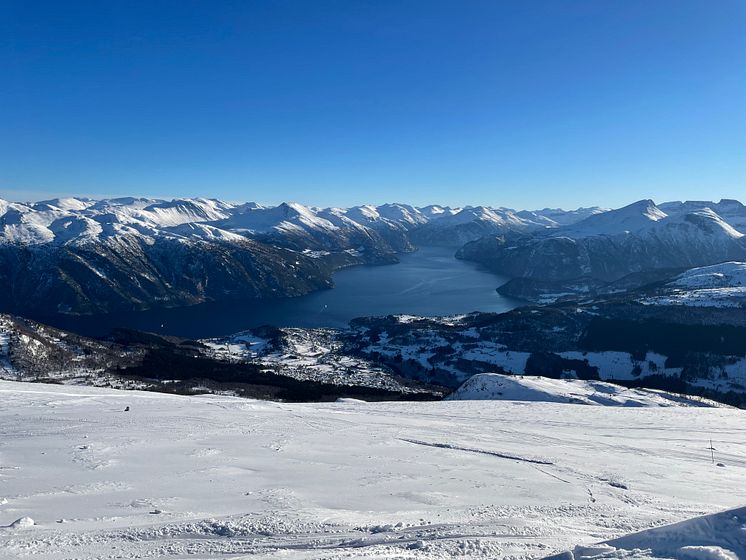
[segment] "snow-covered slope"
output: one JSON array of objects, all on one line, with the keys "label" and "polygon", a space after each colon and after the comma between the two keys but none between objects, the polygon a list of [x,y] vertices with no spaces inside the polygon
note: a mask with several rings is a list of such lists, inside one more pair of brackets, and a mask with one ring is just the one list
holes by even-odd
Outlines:
[{"label": "snow-covered slope", "polygon": [[594,214],[566,228],[562,234],[574,237],[578,237],[602,234],[611,235],[639,231],[667,217],[667,214],[658,208],[652,200],[641,200],[622,208]]},{"label": "snow-covered slope", "polygon": [[545,220],[539,217],[521,217],[514,210],[502,208],[496,209],[482,206],[465,208],[456,213],[445,215],[424,225],[413,232],[412,236],[415,243],[425,245],[438,245],[459,247],[469,242],[485,236],[511,232],[523,232],[546,227]]},{"label": "snow-covered slope", "polygon": [[[420,208],[405,204],[366,205],[348,208],[314,208],[294,202],[283,203],[277,206],[264,206],[253,203],[238,204],[205,198],[166,200],[127,197],[113,199],[95,200],[80,198],[54,199],[31,204],[11,203],[0,199],[0,243],[69,243],[89,241],[92,237],[100,239],[114,235],[140,235],[148,237],[169,235],[173,228],[187,224],[203,224],[241,235],[284,237],[331,238],[354,231],[379,233],[408,231],[441,223],[435,230],[440,235],[446,235],[455,228],[456,233],[468,241],[482,233],[536,227],[555,226],[576,221],[586,214],[586,209],[566,212],[560,210],[531,212],[522,217],[511,209],[482,207],[452,208],[433,205]],[[85,223],[87,227],[60,232],[59,221]],[[203,230],[193,227],[192,236],[199,237]],[[425,232],[423,239],[434,236]],[[551,219],[541,214],[551,212]]]},{"label": "snow-covered slope", "polygon": [[713,289],[733,287],[746,287],[746,263],[742,262],[727,262],[720,264],[692,269],[682,274],[670,283],[674,286],[690,290]]},{"label": "snow-covered slope", "polygon": [[746,506],[704,516],[700,516],[673,524],[642,531],[594,545],[578,545],[571,552],[554,555],[545,560],[565,560],[569,557],[575,560],[636,558],[637,559],[660,558],[683,560],[737,560],[746,556]]},{"label": "snow-covered slope", "polygon": [[461,211],[461,208],[452,208],[447,206],[433,205],[429,205],[418,209],[424,215],[431,220],[456,214]]},{"label": "snow-covered slope", "polygon": [[[559,228],[562,235],[575,238],[601,234],[610,235],[640,231],[666,218],[704,211],[711,211],[736,230],[746,226],[746,208],[738,201],[667,203],[657,206],[650,200],[643,200],[616,210],[607,210],[595,207],[567,211],[549,208],[533,211],[521,211],[483,206],[456,208],[434,205],[419,207],[403,204],[366,205],[347,208],[315,208],[293,202],[283,203],[277,206],[264,206],[253,203],[240,204],[204,198],[166,200],[126,197],[113,199],[61,198],[29,204],[0,201],[0,243],[69,243],[78,239],[73,235],[57,236],[52,224],[60,220],[90,220],[101,225],[94,233],[95,237],[138,233],[146,236],[167,235],[174,226],[201,223],[246,235],[270,234],[289,235],[337,232],[346,228],[381,231],[389,229],[411,231],[420,243],[465,243],[481,236],[512,231],[530,231]],[[91,228],[84,228],[83,237],[90,237]]]},{"label": "snow-covered slope", "polygon": [[710,209],[715,212],[741,233],[746,233],[746,206],[737,200],[727,199],[722,199],[718,202],[706,201],[700,201],[670,202],[659,205],[660,209],[669,215],[683,214],[704,209]]},{"label": "snow-covered slope", "polygon": [[702,307],[731,307],[735,308],[746,307],[746,262],[726,262],[719,264],[691,269],[680,275],[657,290],[656,295],[644,297],[639,300],[644,304],[667,305],[680,305]]},{"label": "snow-covered slope", "polygon": [[250,207],[239,213],[234,214],[231,218],[221,224],[229,229],[242,230],[252,233],[266,233],[274,229],[283,230],[305,229],[324,230],[333,230],[337,228],[331,222],[317,216],[312,209],[297,203],[284,203],[275,207]]},{"label": "snow-covered slope", "polygon": [[[494,402],[372,403],[353,402],[295,405],[212,396],[190,397],[78,387],[0,382],[0,526],[0,558],[41,560],[117,558],[305,558],[536,558],[742,505],[746,473],[743,411],[728,409],[594,407],[549,403]],[[34,525],[9,527],[24,516],[33,519]],[[709,438],[714,443],[716,467],[710,460]]]},{"label": "snow-covered slope", "polygon": [[720,406],[713,401],[678,395],[671,393],[646,389],[631,389],[605,382],[574,379],[554,379],[546,377],[486,373],[474,375],[470,378],[448,397],[451,400],[498,400],[567,403],[612,406],[641,406],[645,407],[672,406]]},{"label": "snow-covered slope", "polygon": [[591,207],[587,207],[569,211],[558,208],[545,208],[541,210],[531,211],[521,211],[516,213],[517,216],[530,221],[550,227],[568,226],[581,221],[590,216],[603,213],[609,211],[609,208]]}]

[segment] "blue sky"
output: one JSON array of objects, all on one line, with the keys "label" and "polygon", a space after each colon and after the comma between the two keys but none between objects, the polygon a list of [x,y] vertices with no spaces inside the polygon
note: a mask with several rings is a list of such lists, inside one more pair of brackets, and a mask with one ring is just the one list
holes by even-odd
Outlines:
[{"label": "blue sky", "polygon": [[206,196],[271,203],[289,199],[322,206],[388,202],[501,205],[522,208],[592,205],[617,206],[636,200],[746,198],[746,4],[742,0],[438,1],[340,0],[76,2],[5,1],[0,20],[0,197],[19,200],[64,195]]}]

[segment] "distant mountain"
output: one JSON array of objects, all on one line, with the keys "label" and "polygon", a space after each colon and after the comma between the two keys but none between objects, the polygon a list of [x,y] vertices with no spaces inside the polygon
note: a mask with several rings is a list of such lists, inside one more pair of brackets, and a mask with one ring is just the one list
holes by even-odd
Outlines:
[{"label": "distant mountain", "polygon": [[411,244],[408,233],[410,229],[426,221],[423,217],[410,211],[406,208],[401,208],[401,212],[397,212],[391,207],[399,205],[386,205],[388,208],[366,205],[347,209],[331,208],[318,211],[320,216],[342,227],[348,226],[361,231],[368,231],[370,235],[380,237],[380,241],[388,246],[392,251],[401,252],[409,252],[414,250],[414,246]]},{"label": "distant mountain", "polygon": [[101,200],[78,198],[55,199],[29,204],[0,201],[0,244],[72,244],[120,236],[225,239],[235,239],[232,234],[299,250],[321,250],[374,249],[379,253],[413,250],[413,244],[456,246],[489,234],[563,226],[604,211],[596,208],[567,211],[548,209],[532,212],[519,212],[505,208],[475,207],[455,208],[433,205],[418,208],[407,204],[366,205],[347,208],[314,208],[290,201],[273,207],[252,203],[238,204],[203,198],[166,200],[126,197]]},{"label": "distant mountain", "polygon": [[658,207],[669,215],[681,214],[706,209],[710,209],[716,213],[731,226],[742,233],[746,234],[746,206],[737,200],[727,199],[722,199],[718,202],[702,201],[670,202],[661,204]]},{"label": "distant mountain", "polygon": [[441,215],[411,232],[411,238],[416,245],[426,245],[459,247],[469,242],[486,236],[510,232],[528,231],[546,226],[542,222],[520,217],[515,211],[507,209],[495,209],[482,206],[465,208],[453,214]]},{"label": "distant mountain", "polygon": [[459,250],[458,257],[480,262],[497,272],[519,278],[526,278],[552,282],[586,278],[590,280],[615,281],[633,273],[669,269],[681,269],[718,263],[727,260],[746,260],[746,236],[708,206],[693,210],[682,208],[682,212],[667,214],[651,201],[644,200],[623,208],[590,216],[572,225],[521,235],[507,235],[487,237],[467,244]]},{"label": "distant mountain", "polygon": [[591,215],[565,228],[562,234],[575,238],[601,234],[606,235],[612,235],[635,232],[648,227],[667,217],[666,213],[656,206],[652,200],[642,200],[621,208]]},{"label": "distant mountain", "polygon": [[548,227],[559,227],[573,224],[590,216],[608,211],[607,209],[596,207],[590,207],[586,208],[580,208],[576,210],[567,211],[557,208],[547,208],[540,210],[515,212],[519,217],[539,224],[543,224]]}]

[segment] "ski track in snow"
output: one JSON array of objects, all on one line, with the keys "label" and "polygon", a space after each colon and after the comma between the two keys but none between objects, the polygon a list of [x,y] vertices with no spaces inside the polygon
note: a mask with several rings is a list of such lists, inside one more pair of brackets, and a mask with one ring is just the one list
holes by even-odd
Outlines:
[{"label": "ski track in snow", "polygon": [[541,459],[522,457],[494,451],[479,449],[455,445],[446,443],[428,442],[418,440],[403,438],[398,438],[402,441],[418,445],[427,446],[437,448],[454,450],[487,455],[499,458],[535,464],[548,465],[554,464],[553,462]]},{"label": "ski track in snow", "polygon": [[[0,382],[0,559],[223,558],[536,558],[744,504],[741,490],[746,484],[745,412],[726,408],[634,408],[503,401],[289,404],[215,396],[190,397],[79,387]],[[37,523],[30,527],[10,528],[11,523],[27,515]],[[711,437],[723,468],[712,464],[708,448]]]}]

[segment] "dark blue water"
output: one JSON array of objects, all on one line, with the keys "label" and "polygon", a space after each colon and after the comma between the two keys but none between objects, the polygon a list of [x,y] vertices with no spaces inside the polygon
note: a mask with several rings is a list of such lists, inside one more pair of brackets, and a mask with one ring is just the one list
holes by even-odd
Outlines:
[{"label": "dark blue water", "polygon": [[499,295],[494,289],[508,279],[483,270],[475,264],[455,259],[453,249],[423,248],[416,252],[400,256],[399,264],[379,266],[360,266],[338,271],[334,276],[335,288],[300,297],[274,300],[252,300],[202,304],[184,308],[110,314],[105,316],[55,317],[44,321],[59,327],[92,336],[103,336],[116,326],[193,338],[220,336],[263,325],[307,327],[343,327],[354,317],[396,314],[407,314],[433,316],[467,313],[474,311],[507,311],[519,305],[516,301]]}]

